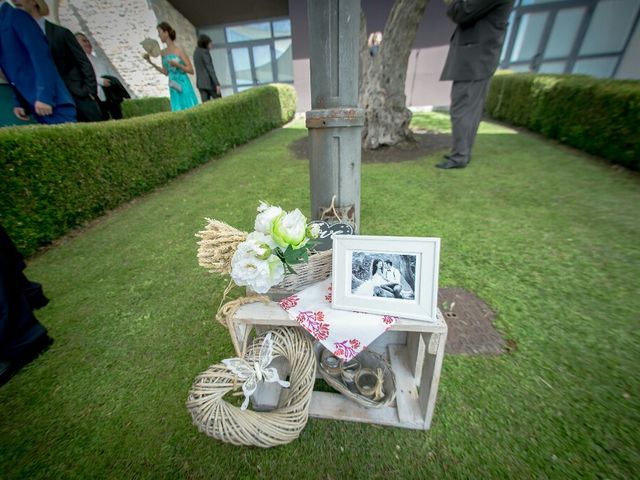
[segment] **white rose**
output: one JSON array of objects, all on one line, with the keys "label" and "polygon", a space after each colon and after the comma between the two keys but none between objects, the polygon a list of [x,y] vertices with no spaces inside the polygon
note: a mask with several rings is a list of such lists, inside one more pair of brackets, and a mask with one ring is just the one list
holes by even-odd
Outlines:
[{"label": "white rose", "polygon": [[270,234],[272,227],[274,219],[284,212],[280,207],[276,206],[272,206],[262,202],[258,208],[259,213],[256,218],[254,226],[254,229],[259,232],[266,234]]},{"label": "white rose", "polygon": [[258,258],[257,254],[264,253],[263,247],[264,243],[258,244],[252,240],[243,242],[239,245],[232,259],[231,266],[231,276],[234,282],[240,286],[248,286],[258,293],[265,293],[274,285],[280,282],[284,276],[284,267],[278,257],[272,255],[265,260]]},{"label": "white rose", "polygon": [[265,244],[271,248],[275,248],[277,245],[271,236],[272,235],[265,234],[261,232],[255,231],[248,235],[246,241],[255,246],[256,252],[257,253],[257,249],[262,248]]},{"label": "white rose", "polygon": [[300,248],[306,244],[308,240],[306,236],[306,217],[301,213],[299,209],[295,209],[293,212],[282,214],[276,218],[273,224],[271,235],[278,245],[286,249],[289,244],[294,249]]}]

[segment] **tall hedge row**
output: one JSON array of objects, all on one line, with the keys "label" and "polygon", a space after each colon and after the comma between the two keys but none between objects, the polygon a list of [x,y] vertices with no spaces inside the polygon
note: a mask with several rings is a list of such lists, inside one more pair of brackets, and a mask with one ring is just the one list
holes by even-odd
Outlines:
[{"label": "tall hedge row", "polygon": [[296,99],[294,88],[284,85],[270,85],[257,88],[226,98],[206,103],[185,111],[154,114],[136,118],[92,124],[71,124],[55,126],[39,126],[11,127],[0,129],[0,220],[22,252],[27,255],[73,228],[145,192],[235,146],[246,142],[290,120],[294,116]]},{"label": "tall hedge row", "polygon": [[123,118],[130,118],[162,112],[168,112],[171,110],[169,97],[144,97],[146,98],[130,99],[125,100],[122,105]]},{"label": "tall hedge row", "polygon": [[640,169],[640,82],[623,80],[604,80],[578,75],[546,75],[505,73],[497,75],[493,78],[486,104],[487,113],[492,117],[516,125],[525,127],[549,137],[635,170]]}]

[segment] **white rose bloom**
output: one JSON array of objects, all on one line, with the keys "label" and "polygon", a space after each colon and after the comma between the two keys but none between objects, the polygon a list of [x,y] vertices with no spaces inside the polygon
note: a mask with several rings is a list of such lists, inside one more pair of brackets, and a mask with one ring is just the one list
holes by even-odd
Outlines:
[{"label": "white rose bloom", "polygon": [[308,240],[306,237],[306,218],[298,208],[293,211],[277,217],[273,225],[272,232],[272,236],[278,245],[284,248],[290,245],[295,249],[302,247]]},{"label": "white rose bloom", "polygon": [[274,285],[280,282],[284,276],[284,267],[281,262],[275,255],[271,255],[267,260],[262,260],[255,255],[260,251],[265,252],[254,241],[250,240],[244,242],[239,245],[232,259],[231,277],[236,284],[240,286],[248,286],[258,293],[265,293]]},{"label": "white rose bloom", "polygon": [[266,234],[270,234],[272,227],[273,222],[275,218],[279,216],[283,211],[280,207],[276,206],[272,206],[262,202],[258,208],[259,213],[256,218],[254,226],[254,229],[258,232]]},{"label": "white rose bloom", "polygon": [[256,254],[259,247],[263,244],[269,245],[268,246],[273,249],[277,246],[271,235],[262,233],[263,232],[254,231],[247,236],[246,242],[248,242],[255,246]]}]

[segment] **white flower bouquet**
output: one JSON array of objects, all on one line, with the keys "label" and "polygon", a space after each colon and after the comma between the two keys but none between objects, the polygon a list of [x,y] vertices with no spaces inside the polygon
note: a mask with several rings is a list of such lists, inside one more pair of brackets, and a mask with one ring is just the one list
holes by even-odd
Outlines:
[{"label": "white flower bouquet", "polygon": [[211,220],[207,230],[198,234],[201,239],[199,258],[201,265],[219,273],[230,273],[233,282],[239,286],[246,286],[258,293],[265,293],[272,287],[282,281],[286,273],[296,273],[292,265],[308,261],[310,249],[314,246],[321,229],[318,225],[308,225],[306,217],[297,209],[287,212],[278,206],[271,205],[260,201],[253,231],[247,235],[219,221]]}]

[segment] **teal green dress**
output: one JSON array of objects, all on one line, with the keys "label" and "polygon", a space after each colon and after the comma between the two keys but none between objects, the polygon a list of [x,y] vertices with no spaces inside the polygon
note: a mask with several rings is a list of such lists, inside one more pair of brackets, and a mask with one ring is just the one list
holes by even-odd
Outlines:
[{"label": "teal green dress", "polygon": [[183,71],[178,68],[174,67],[169,64],[169,60],[173,59],[177,60],[184,65],[182,60],[177,54],[169,54],[162,57],[162,61],[163,67],[168,71],[171,111],[178,111],[193,107],[198,104],[197,98],[188,75]]}]

